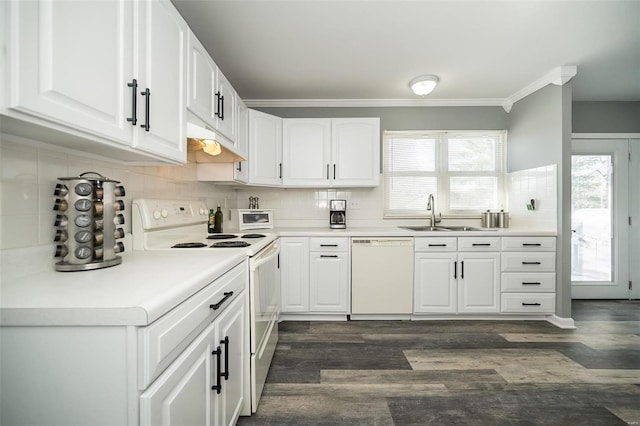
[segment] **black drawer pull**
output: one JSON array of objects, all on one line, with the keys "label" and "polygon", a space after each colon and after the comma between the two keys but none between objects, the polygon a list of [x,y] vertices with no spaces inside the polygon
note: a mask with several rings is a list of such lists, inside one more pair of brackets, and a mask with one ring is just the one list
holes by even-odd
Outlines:
[{"label": "black drawer pull", "polygon": [[338,258],[338,255],[320,255],[321,258]]},{"label": "black drawer pull", "polygon": [[445,247],[448,245],[446,244],[428,244],[428,247]]},{"label": "black drawer pull", "polygon": [[523,243],[522,246],[534,246],[538,247],[542,245],[541,243]]},{"label": "black drawer pull", "polygon": [[541,285],[541,282],[522,282],[522,285]]},{"label": "black drawer pull", "polygon": [[522,302],[522,306],[541,306],[541,304],[536,302],[534,303],[530,303]]},{"label": "black drawer pull", "polygon": [[219,309],[226,300],[233,296],[234,292],[232,291],[228,292],[223,292],[224,296],[218,303],[210,305],[210,309],[215,310]]},{"label": "black drawer pull", "polygon": [[537,261],[522,261],[522,264],[525,265],[541,265],[541,262]]},{"label": "black drawer pull", "polygon": [[320,247],[338,247],[338,244],[320,244]]},{"label": "black drawer pull", "polygon": [[472,246],[491,246],[491,244],[489,243],[473,243]]},{"label": "black drawer pull", "polygon": [[225,356],[225,360],[224,365],[225,371],[223,372],[219,369],[218,375],[225,378],[225,380],[228,380],[229,376],[229,339],[227,335],[223,340],[220,341],[220,344],[224,344],[225,346],[225,350],[224,352]]},{"label": "black drawer pull", "polygon": [[454,261],[454,271],[453,278],[456,279],[457,279],[457,261]]},{"label": "black drawer pull", "polygon": [[145,96],[145,123],[140,126],[145,129],[145,131],[149,132],[150,130],[150,92],[149,88],[146,88],[144,92],[141,92],[141,96]]}]

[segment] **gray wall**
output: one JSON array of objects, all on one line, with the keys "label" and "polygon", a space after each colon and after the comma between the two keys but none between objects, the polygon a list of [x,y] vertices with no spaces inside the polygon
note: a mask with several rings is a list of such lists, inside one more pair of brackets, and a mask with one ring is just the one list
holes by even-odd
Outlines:
[{"label": "gray wall", "polygon": [[640,133],[640,102],[573,102],[572,124],[574,133]]},{"label": "gray wall", "polygon": [[571,239],[570,222],[570,196],[572,112],[572,88],[570,82],[562,86],[549,85],[521,100],[514,105],[510,114],[508,130],[508,171],[513,172],[553,164],[557,164],[558,180],[558,227],[556,268],[557,272],[557,289],[556,314],[560,317],[571,318],[570,246]]},{"label": "gray wall", "polygon": [[381,117],[381,130],[502,130],[507,128],[509,115],[500,107],[348,107],[278,108],[257,107],[253,109],[285,118],[314,118],[347,117]]}]

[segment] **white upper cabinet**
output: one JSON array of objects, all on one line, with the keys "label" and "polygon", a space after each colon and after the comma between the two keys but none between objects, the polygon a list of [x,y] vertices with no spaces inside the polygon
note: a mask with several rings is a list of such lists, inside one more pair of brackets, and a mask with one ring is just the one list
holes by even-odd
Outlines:
[{"label": "white upper cabinet", "polygon": [[346,118],[342,119],[283,119],[283,182],[284,186],[343,187],[374,186],[379,185],[380,136],[379,118]]},{"label": "white upper cabinet", "polygon": [[33,116],[90,132],[130,146],[134,129],[126,117],[132,117],[132,89],[126,86],[133,80],[134,48],[134,2],[22,1],[16,1],[5,4],[8,9],[6,18],[11,30],[7,75],[11,82],[7,88],[6,107]]},{"label": "white upper cabinet", "polygon": [[239,182],[247,183],[249,179],[249,109],[239,97],[237,100],[237,119],[236,142],[236,151],[245,158],[247,158],[247,161],[245,161],[234,163],[234,179]]},{"label": "white upper cabinet", "polygon": [[119,146],[137,152],[150,153],[149,158],[160,158],[176,162],[186,162],[186,140],[184,136],[186,43],[187,25],[169,1],[108,1],[92,2],[39,0],[6,2],[6,23],[9,27],[8,56],[6,67],[8,95],[5,99],[3,114],[103,144],[96,152],[105,153],[104,146]]},{"label": "white upper cabinet", "polygon": [[380,172],[380,123],[379,118],[344,118],[332,120],[332,157],[334,170],[333,175],[333,186],[379,186]]},{"label": "white upper cabinet", "polygon": [[194,34],[190,30],[189,35],[188,84],[188,97],[187,108],[207,125],[219,132],[233,144],[236,140],[237,124],[237,94],[226,78]]},{"label": "white upper cabinet", "polygon": [[249,156],[250,160],[249,175],[249,183],[259,185],[280,185],[282,181],[282,118],[250,109],[249,112]]},{"label": "white upper cabinet", "polygon": [[185,132],[186,120],[186,52],[188,29],[187,25],[171,3],[163,1],[142,1],[137,3],[139,7],[140,24],[138,30],[140,45],[137,53],[139,62],[138,71],[140,73],[139,92],[142,96],[138,108],[141,131],[134,138],[134,147],[146,151],[159,154],[182,162],[186,162],[186,136]]}]

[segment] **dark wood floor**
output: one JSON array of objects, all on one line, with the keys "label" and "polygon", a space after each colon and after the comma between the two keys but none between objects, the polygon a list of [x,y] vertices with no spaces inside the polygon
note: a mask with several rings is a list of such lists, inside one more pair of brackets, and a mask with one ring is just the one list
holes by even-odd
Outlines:
[{"label": "dark wood floor", "polygon": [[258,411],[251,417],[241,417],[238,425],[593,425],[640,425],[640,301],[574,301],[572,308],[577,330],[562,330],[546,322],[532,321],[362,321],[336,322],[284,322],[280,324],[280,339]]}]

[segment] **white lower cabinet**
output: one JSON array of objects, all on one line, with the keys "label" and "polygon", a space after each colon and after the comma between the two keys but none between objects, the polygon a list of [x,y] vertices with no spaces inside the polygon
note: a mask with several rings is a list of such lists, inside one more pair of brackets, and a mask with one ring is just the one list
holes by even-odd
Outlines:
[{"label": "white lower cabinet", "polygon": [[[488,251],[499,249],[499,238],[471,237],[425,237],[415,239],[415,275],[414,314],[427,314],[440,313],[445,314],[468,313],[500,313],[500,253]],[[458,253],[459,249],[470,250]]]},{"label": "white lower cabinet", "polygon": [[243,394],[245,375],[242,364],[243,356],[247,356],[244,335],[245,306],[243,297],[239,297],[226,309],[224,313],[205,329],[180,356],[140,397],[140,417],[142,426],[199,424],[204,425],[233,425],[237,421],[243,402]]},{"label": "white lower cabinet", "polygon": [[286,314],[348,314],[350,303],[350,267],[349,238],[321,237],[281,237],[281,294],[282,300],[281,313]]},{"label": "white lower cabinet", "polygon": [[501,312],[508,314],[553,314],[555,310],[556,288],[555,259],[555,237],[503,237],[502,242],[502,257]]}]

